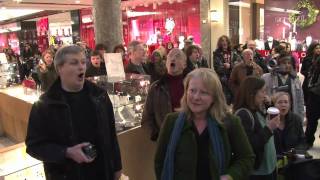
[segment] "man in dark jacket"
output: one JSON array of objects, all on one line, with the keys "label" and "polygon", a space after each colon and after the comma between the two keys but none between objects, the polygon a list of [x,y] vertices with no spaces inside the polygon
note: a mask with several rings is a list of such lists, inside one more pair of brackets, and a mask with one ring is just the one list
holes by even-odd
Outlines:
[{"label": "man in dark jacket", "polygon": [[176,108],[180,108],[180,100],[183,95],[184,90],[183,87],[183,80],[186,72],[184,71],[186,67],[186,57],[183,51],[175,48],[169,52],[166,62],[167,73],[160,79],[154,82],[151,86],[146,100],[142,117],[142,127],[147,129],[150,134],[150,138],[152,141],[156,141],[158,137],[160,130],[161,126],[166,115],[171,112],[174,112]]},{"label": "man in dark jacket", "polygon": [[101,57],[98,51],[93,51],[90,56],[90,64],[86,71],[85,77],[89,77],[105,75],[107,74],[105,65],[102,61]]},{"label": "man in dark jacket", "polygon": [[201,57],[200,52],[200,48],[198,46],[194,45],[190,45],[186,50],[187,61],[187,65],[186,70],[187,72],[191,72],[193,70],[197,68],[201,68],[202,67],[207,68],[209,67],[207,61]]},{"label": "man in dark jacket", "polygon": [[125,73],[144,74],[148,74],[148,71],[146,67],[144,62],[146,58],[146,53],[144,47],[142,43],[138,41],[133,41],[129,43],[128,47],[129,63],[126,68],[125,71]]},{"label": "man in dark jacket", "polygon": [[247,48],[251,49],[253,52],[253,58],[255,62],[256,63],[262,68],[264,73],[268,73],[269,71],[265,62],[265,61],[259,53],[256,48],[256,42],[253,40],[249,40],[247,44]]},{"label": "man in dark jacket", "polygon": [[[119,147],[115,130],[115,126],[113,110],[111,102],[106,92],[90,82],[85,80],[86,61],[85,56],[82,50],[79,46],[66,46],[59,50],[56,55],[54,62],[55,67],[58,73],[59,77],[46,93],[41,96],[38,102],[33,105],[30,115],[26,141],[27,149],[27,153],[33,157],[44,162],[44,168],[47,180],[85,180],[89,179],[102,180],[118,180],[121,174],[122,167]],[[84,150],[89,148],[89,152]]]}]

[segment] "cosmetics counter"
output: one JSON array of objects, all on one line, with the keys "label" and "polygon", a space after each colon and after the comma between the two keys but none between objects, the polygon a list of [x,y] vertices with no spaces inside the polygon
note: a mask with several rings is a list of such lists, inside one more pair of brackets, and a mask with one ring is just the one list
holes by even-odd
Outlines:
[{"label": "cosmetics counter", "polygon": [[[112,100],[116,122],[116,128],[121,152],[123,167],[123,173],[131,179],[147,180],[154,179],[153,167],[153,160],[155,148],[155,143],[151,142],[147,133],[140,125],[143,107],[149,86],[149,76],[127,75],[125,80],[110,83],[105,76],[95,77],[89,79],[101,87],[107,89],[111,102]],[[27,130],[29,114],[33,103],[37,101],[41,93],[39,91],[23,87],[22,85],[18,85],[0,89],[0,136],[8,138],[16,145],[0,148],[0,180],[29,180],[27,179],[36,180],[45,179],[42,163],[26,154],[24,142]]]}]

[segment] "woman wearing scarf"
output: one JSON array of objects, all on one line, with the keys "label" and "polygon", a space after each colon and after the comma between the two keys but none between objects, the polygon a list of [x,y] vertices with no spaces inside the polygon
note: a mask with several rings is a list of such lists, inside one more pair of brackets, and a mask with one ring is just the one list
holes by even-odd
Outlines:
[{"label": "woman wearing scarf", "polygon": [[155,157],[155,169],[157,180],[229,180],[233,179],[237,180],[246,179],[253,167],[254,159],[254,155],[244,130],[240,123],[239,119],[229,113],[228,109],[219,78],[213,70],[204,68],[199,68],[188,74],[184,82],[184,94],[181,100],[181,105],[180,112],[168,114],[161,130],[158,141],[158,145]]}]

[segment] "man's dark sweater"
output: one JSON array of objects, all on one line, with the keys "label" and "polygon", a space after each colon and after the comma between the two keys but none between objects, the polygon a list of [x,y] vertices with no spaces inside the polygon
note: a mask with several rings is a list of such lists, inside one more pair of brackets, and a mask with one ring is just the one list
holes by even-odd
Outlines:
[{"label": "man's dark sweater", "polygon": [[170,98],[171,96],[172,111],[176,110],[174,109],[180,107],[180,101],[183,95],[184,89],[183,85],[183,81],[184,77],[182,73],[181,75],[175,76],[168,75],[169,88]]},{"label": "man's dark sweater", "polygon": [[[77,168],[73,169],[70,169],[70,175],[74,177],[81,178],[84,180],[87,179],[104,179],[105,174],[104,171],[105,170],[103,166],[99,166],[99,164],[103,164],[103,159],[99,142],[97,131],[97,121],[96,112],[94,108],[93,102],[89,99],[89,95],[86,89],[83,89],[79,92],[67,92],[62,90],[64,96],[70,109],[72,122],[71,126],[73,135],[73,141],[74,145],[79,144],[84,142],[88,142],[94,145],[97,149],[97,156],[95,160],[90,163],[86,163],[78,164]],[[84,176],[79,177],[79,171]]]},{"label": "man's dark sweater", "polygon": [[99,68],[95,67],[91,64],[86,71],[85,77],[90,77],[104,75],[108,74],[106,72],[106,68],[104,63],[101,63],[100,67]]}]

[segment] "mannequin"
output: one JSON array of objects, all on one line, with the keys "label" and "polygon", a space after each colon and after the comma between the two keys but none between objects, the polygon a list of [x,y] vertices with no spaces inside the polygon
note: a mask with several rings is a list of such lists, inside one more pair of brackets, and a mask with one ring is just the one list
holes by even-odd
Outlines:
[{"label": "mannequin", "polygon": [[274,39],[272,36],[268,36],[267,39],[267,40],[264,45],[265,45],[265,50],[270,50],[275,47],[279,45],[279,42],[275,40]]},{"label": "mannequin", "polygon": [[312,42],[312,37],[310,35],[306,37],[306,44],[308,48]]},{"label": "mannequin", "polygon": [[178,45],[179,49],[183,49],[184,47],[184,43],[185,37],[183,36],[179,36],[179,47]]},{"label": "mannequin", "polygon": [[311,36],[310,35],[306,37],[305,41],[301,46],[302,51],[307,51],[307,50],[311,44],[312,42],[313,41]]},{"label": "mannequin", "polygon": [[291,50],[294,51],[297,49],[297,41],[295,37],[296,36],[293,36],[290,42],[291,46]]}]

